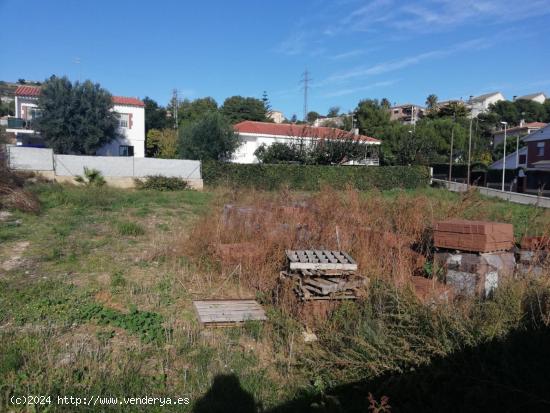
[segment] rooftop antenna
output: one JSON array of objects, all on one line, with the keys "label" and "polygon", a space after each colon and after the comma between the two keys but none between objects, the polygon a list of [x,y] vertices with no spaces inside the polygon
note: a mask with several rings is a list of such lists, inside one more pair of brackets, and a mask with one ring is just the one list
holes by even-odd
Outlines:
[{"label": "rooftop antenna", "polygon": [[306,68],[302,76],[302,80],[299,82],[304,84],[303,88],[304,90],[304,107],[303,109],[304,113],[303,120],[307,122],[308,104],[308,94],[309,84],[311,80],[309,71]]}]

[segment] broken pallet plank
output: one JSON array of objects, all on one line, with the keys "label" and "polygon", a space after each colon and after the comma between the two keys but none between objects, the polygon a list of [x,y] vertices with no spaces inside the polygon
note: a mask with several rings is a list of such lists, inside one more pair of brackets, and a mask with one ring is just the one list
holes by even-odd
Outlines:
[{"label": "broken pallet plank", "polygon": [[200,322],[205,325],[212,323],[237,323],[249,320],[257,320],[262,321],[267,319],[265,312],[261,306],[255,300],[198,300],[193,302],[194,309]]}]

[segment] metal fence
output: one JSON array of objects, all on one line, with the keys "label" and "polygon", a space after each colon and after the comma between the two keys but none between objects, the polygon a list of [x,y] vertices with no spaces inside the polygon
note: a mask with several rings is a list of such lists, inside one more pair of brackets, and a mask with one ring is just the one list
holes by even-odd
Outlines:
[{"label": "metal fence", "polygon": [[[491,197],[496,197],[511,202],[528,205],[532,205],[546,208],[550,208],[550,198],[534,195],[505,191],[485,187],[471,186],[469,188],[475,188],[483,195]],[[432,182],[444,186],[449,190],[455,192],[464,192],[468,190],[468,185],[458,182],[436,179],[432,179]]]}]

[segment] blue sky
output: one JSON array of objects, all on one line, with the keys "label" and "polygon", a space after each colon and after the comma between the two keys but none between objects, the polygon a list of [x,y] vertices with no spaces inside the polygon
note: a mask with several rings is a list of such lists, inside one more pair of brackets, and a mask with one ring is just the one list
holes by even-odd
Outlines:
[{"label": "blue sky", "polygon": [[266,89],[274,108],[283,110],[286,116],[303,115],[303,92],[299,81],[306,67],[312,75],[309,109],[325,114],[330,106],[340,106],[344,111],[354,108],[360,99],[388,97],[392,103],[413,102],[423,104],[428,94],[434,93],[442,99],[465,97],[500,90],[508,97],[540,91],[550,94],[550,0],[432,0],[410,1],[397,0],[205,1],[70,1],[0,0],[0,13],[2,17],[0,79],[13,81],[19,78],[42,80],[53,74],[97,81],[116,95],[151,97],[163,104],[168,103],[173,87],[184,97],[212,96],[221,104],[227,96],[238,95],[260,97]]}]

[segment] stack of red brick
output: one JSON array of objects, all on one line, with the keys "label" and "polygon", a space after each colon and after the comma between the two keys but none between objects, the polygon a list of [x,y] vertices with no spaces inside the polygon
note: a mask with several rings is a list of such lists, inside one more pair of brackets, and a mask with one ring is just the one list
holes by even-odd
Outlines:
[{"label": "stack of red brick", "polygon": [[487,253],[485,252],[505,251],[510,250],[514,245],[513,225],[509,224],[479,221],[457,220],[438,221],[435,225],[434,232],[434,247],[457,250]]},{"label": "stack of red brick", "polygon": [[488,297],[504,278],[513,276],[515,265],[515,257],[513,252],[514,242],[513,225],[509,224],[479,221],[457,220],[448,220],[435,223],[434,231],[434,246],[440,250],[434,253],[434,267],[445,284],[450,287],[457,296],[466,295],[475,295],[483,297]]}]

